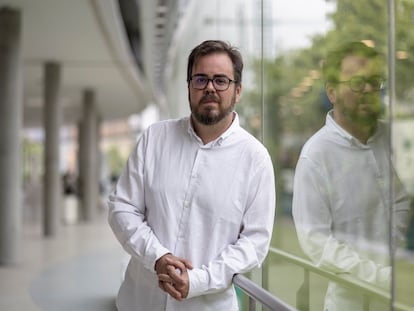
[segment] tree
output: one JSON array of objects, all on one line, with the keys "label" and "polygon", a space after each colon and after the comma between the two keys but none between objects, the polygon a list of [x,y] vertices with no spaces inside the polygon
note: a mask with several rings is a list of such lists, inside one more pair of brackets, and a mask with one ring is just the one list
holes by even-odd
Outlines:
[{"label": "tree", "polygon": [[[265,144],[268,148],[274,162],[276,171],[280,173],[282,169],[295,167],[297,157],[304,141],[323,125],[326,113],[331,108],[324,92],[324,82],[321,73],[321,66],[326,53],[346,41],[363,41],[374,46],[388,58],[389,23],[388,18],[388,2],[383,0],[326,0],[336,3],[337,9],[327,17],[332,21],[333,27],[326,34],[313,36],[311,47],[293,50],[279,56],[275,59],[255,60],[254,67],[256,88],[245,95],[239,107],[240,115],[245,121],[245,126],[258,137],[263,136]],[[396,69],[396,96],[399,103],[410,102],[410,94],[414,93],[413,87],[414,79],[414,37],[412,33],[414,22],[414,0],[397,0],[395,13],[396,27],[396,48],[397,52]],[[283,191],[282,181],[278,180],[278,191]],[[263,77],[263,95],[261,91],[262,75]],[[262,108],[262,97],[264,103]]]},{"label": "tree", "polygon": [[112,177],[119,177],[125,164],[126,159],[122,157],[121,153],[120,153],[118,148],[115,146],[111,146],[107,152],[109,169],[111,178]]},{"label": "tree", "polygon": [[[326,0],[336,3],[337,9],[327,17],[332,21],[333,28],[325,34],[313,37],[311,46],[307,48],[294,50],[279,56],[274,60],[263,59],[264,93],[260,95],[260,87],[247,95],[242,106],[241,110],[246,120],[246,126],[260,137],[260,128],[256,127],[260,122],[255,121],[261,114],[261,95],[265,100],[263,112],[265,127],[264,137],[269,138],[265,143],[271,148],[275,160],[279,158],[278,146],[281,140],[281,135],[301,135],[304,140],[322,126],[329,105],[323,91],[324,85],[321,75],[321,67],[325,54],[345,41],[363,41],[373,46],[387,57],[389,35],[388,2],[383,0]],[[397,0],[395,12],[396,30],[396,96],[399,103],[408,102],[413,93],[414,73],[414,37],[411,32],[414,27],[414,0]],[[257,86],[261,84],[261,62],[257,60],[254,65]]]},{"label": "tree", "polygon": [[[388,57],[388,48],[389,32],[388,28],[389,22],[388,2],[383,0],[368,0],[364,1],[352,0],[328,0],[337,4],[337,10],[330,16],[335,26],[326,36],[322,43],[331,48],[344,41],[353,41],[368,40],[381,52]],[[413,89],[414,73],[412,69],[414,65],[413,50],[414,52],[414,38],[412,34],[414,27],[414,1],[410,0],[396,0],[395,5],[395,29],[396,61],[396,97],[401,101],[405,101],[407,97]]]}]

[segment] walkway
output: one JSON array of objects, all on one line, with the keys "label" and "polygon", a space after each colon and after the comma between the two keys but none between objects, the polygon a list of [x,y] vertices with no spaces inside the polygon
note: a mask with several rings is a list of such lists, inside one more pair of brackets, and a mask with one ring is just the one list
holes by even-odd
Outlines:
[{"label": "walkway", "polygon": [[[102,211],[93,223],[83,224],[62,225],[58,236],[51,238],[42,237],[38,210],[29,214],[26,209],[22,231],[21,261],[13,266],[0,266],[0,310],[15,311],[84,311],[115,311],[114,300],[121,281],[121,276],[128,258],[119,246],[106,222],[106,212]],[[37,210],[38,206],[32,210]]]}]

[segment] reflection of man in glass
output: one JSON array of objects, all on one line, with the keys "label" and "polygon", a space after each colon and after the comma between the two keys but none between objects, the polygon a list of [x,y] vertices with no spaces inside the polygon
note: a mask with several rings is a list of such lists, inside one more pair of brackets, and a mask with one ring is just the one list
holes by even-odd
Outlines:
[{"label": "reflection of man in glass", "polygon": [[[384,85],[384,61],[382,56],[373,49],[360,42],[352,42],[329,54],[325,62],[323,71],[326,82],[326,91],[333,108],[327,115],[325,126],[310,138],[303,148],[295,173],[293,205],[293,214],[299,241],[304,251],[316,265],[331,272],[348,274],[386,289],[390,287],[391,273],[389,247],[390,240],[389,227],[391,210],[393,213],[393,245],[401,241],[404,235],[405,223],[408,218],[409,200],[401,185],[390,167],[389,141],[386,127],[378,120],[382,112],[381,95]],[[327,291],[324,310],[363,310],[362,295],[356,291],[349,290],[331,282]],[[380,310],[388,307],[371,300],[369,310]],[[390,195],[393,188],[394,195]]]}]

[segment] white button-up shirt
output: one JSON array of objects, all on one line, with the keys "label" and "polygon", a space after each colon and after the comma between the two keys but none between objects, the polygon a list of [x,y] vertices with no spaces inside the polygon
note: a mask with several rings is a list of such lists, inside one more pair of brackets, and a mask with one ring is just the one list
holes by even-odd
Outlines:
[{"label": "white button-up shirt", "polygon": [[[210,310],[238,310],[237,301],[232,284],[232,275],[245,272],[260,265],[268,252],[274,219],[275,201],[275,188],[273,167],[269,154],[261,143],[239,126],[238,117],[235,113],[235,118],[230,128],[216,140],[204,145],[193,129],[189,117],[178,120],[161,121],[151,126],[144,132],[130,156],[113,194],[109,197],[109,222],[117,238],[131,257],[117,300],[119,311]],[[176,256],[188,259],[192,262],[194,269],[188,271],[190,284],[188,299],[178,302],[158,288],[158,280],[154,267],[157,259],[169,252]]]},{"label": "white button-up shirt", "polygon": [[[394,209],[394,237],[396,243],[403,238],[409,211],[409,199],[395,175],[395,196],[391,197],[390,188],[391,177],[389,143],[385,127],[380,123],[377,131],[365,145],[361,143],[338,125],[328,112],[325,126],[309,139],[303,148],[295,171],[293,201],[292,209],[296,228],[301,247],[317,266],[335,273],[347,273],[360,279],[386,288],[390,285],[391,269],[389,261],[389,232],[390,210]],[[325,310],[362,310],[362,299],[354,293],[331,283],[325,301]],[[372,310],[380,310],[374,303]]]}]

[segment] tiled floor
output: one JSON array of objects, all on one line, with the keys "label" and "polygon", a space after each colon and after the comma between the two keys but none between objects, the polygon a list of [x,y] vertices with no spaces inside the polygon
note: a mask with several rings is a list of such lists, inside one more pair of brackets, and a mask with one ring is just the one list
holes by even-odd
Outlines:
[{"label": "tiled floor", "polygon": [[[72,209],[64,211],[66,225],[62,224],[57,235],[52,238],[43,238],[41,231],[41,199],[38,195],[43,192],[33,184],[30,189],[26,189],[26,198],[23,207],[23,221],[21,241],[21,259],[17,264],[10,266],[0,266],[0,311],[116,311],[114,302],[128,258],[115,239],[106,221],[106,212],[104,207],[92,223],[72,223],[76,215]],[[414,262],[412,253],[405,252],[407,261]],[[296,300],[292,297],[292,304]]]},{"label": "tiled floor", "polygon": [[39,311],[43,310],[52,311],[112,311],[116,310],[114,303],[115,297],[121,281],[121,276],[128,258],[115,239],[106,221],[106,212],[102,210],[93,222],[86,224],[81,224],[62,225],[56,237],[50,238],[44,238],[41,233],[40,222],[31,214],[32,221],[25,220],[22,228],[21,247],[21,258],[18,264],[10,266],[0,266],[0,310],[9,311]]}]

